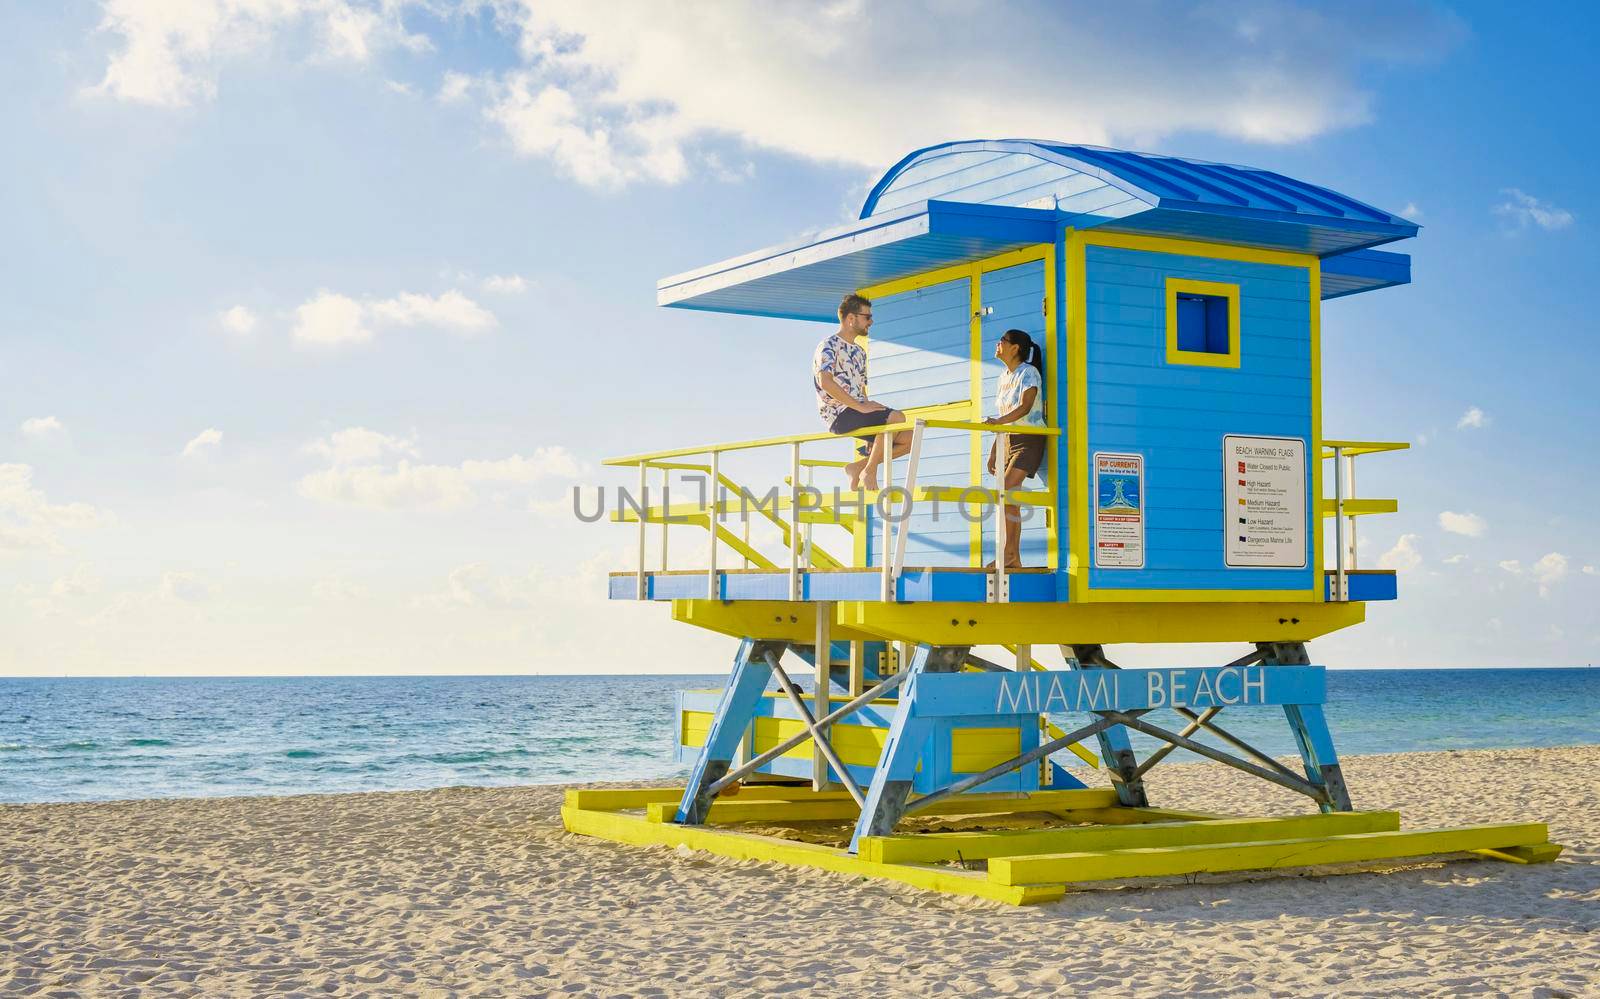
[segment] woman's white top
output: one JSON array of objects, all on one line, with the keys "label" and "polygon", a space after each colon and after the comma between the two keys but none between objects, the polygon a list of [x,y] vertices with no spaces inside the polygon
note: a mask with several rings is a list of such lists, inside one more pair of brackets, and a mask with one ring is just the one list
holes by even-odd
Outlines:
[{"label": "woman's white top", "polygon": [[1038,370],[1031,364],[1021,363],[1013,370],[1001,372],[997,388],[997,416],[1003,416],[1017,408],[1021,403],[1027,389],[1032,388],[1036,390],[1032,405],[1028,412],[1016,422],[1040,427],[1044,427],[1042,383]]}]

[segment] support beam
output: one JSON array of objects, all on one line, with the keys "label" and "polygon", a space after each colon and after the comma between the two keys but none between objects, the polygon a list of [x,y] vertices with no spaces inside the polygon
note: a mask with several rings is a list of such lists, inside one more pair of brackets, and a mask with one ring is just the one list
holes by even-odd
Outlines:
[{"label": "support beam", "polygon": [[752,723],[756,704],[771,677],[771,662],[786,649],[786,644],[746,639],[740,643],[728,685],[723,691],[708,734],[684,791],[675,817],[678,823],[699,824],[704,822],[713,798],[709,788],[727,772],[747,729]]},{"label": "support beam", "polygon": [[[1191,720],[1179,734],[1185,737],[1191,736],[1219,713],[1222,707],[1209,707],[1198,717],[1187,711],[1178,712]],[[1168,743],[1158,749],[1139,764],[1135,771],[1135,776],[1140,778],[1167,756],[1178,748],[1176,744]]]},{"label": "support beam", "polygon": [[[814,666],[815,664],[813,711],[817,718],[825,718],[831,712],[831,685],[832,645],[830,633],[834,605],[828,602],[817,602],[815,614],[816,621]],[[820,722],[817,727],[817,740],[814,745],[812,784],[814,791],[824,791],[828,785],[828,754],[824,748],[828,734]]]},{"label": "support beam", "polygon": [[980,773],[968,776],[946,787],[911,802],[905,810],[906,813],[921,812],[947,799],[964,793],[1045,757],[1050,754],[1097,733],[1110,726],[1112,722],[1104,717],[1091,723]]},{"label": "support beam", "polygon": [[875,837],[864,840],[861,855],[864,859],[887,863],[930,863],[1078,852],[1246,842],[1399,830],[1399,812],[1379,812],[1316,814],[1277,818],[1244,818],[1109,825],[1089,825],[1049,829],[1021,829],[990,832],[951,832]]},{"label": "support beam", "polygon": [[[808,728],[760,754],[737,769],[729,772],[709,787],[709,793],[714,796],[814,736]],[[886,695],[905,680],[904,674],[894,674],[833,711],[818,723],[818,728],[823,728],[859,710],[878,698]]]},{"label": "support beam", "polygon": [[1221,751],[1142,720],[1133,713],[1115,712],[1106,712],[1102,714],[1121,724],[1193,752],[1197,754],[1308,796],[1320,802],[1326,800],[1323,789],[1306,781],[1282,775],[1229,755]]},{"label": "support beam", "polygon": [[879,638],[925,642],[934,645],[1003,645],[1022,641],[1034,644],[1237,642],[1240,634],[1305,641],[1364,621],[1365,603],[1284,602],[1153,603],[1098,601],[1083,603],[935,603],[851,601],[839,603],[838,624]]},{"label": "support beam", "polygon": [[1428,831],[1379,832],[1274,841],[1072,853],[1027,857],[995,858],[989,862],[989,880],[1002,885],[1096,881],[1129,878],[1299,867],[1323,864],[1362,862],[1507,847],[1537,846],[1548,841],[1547,828],[1541,823],[1491,825]]},{"label": "support beam", "polygon": [[787,674],[779,664],[777,655],[769,651],[766,656],[773,675],[799,714],[824,758],[835,770],[844,786],[858,806],[864,805],[865,799],[862,791],[819,728],[816,718]]},{"label": "support beam", "polygon": [[[1128,733],[1117,728],[1105,728],[1097,734],[1106,771],[1117,787],[1122,804],[1131,807],[1149,806],[1149,801]],[[1105,657],[1103,646],[1099,644],[1065,645],[1061,645],[1061,653],[1069,665],[1081,670],[1102,669],[1118,669],[1116,665]]]},{"label": "support beam", "polygon": [[854,853],[858,842],[863,835],[883,835],[889,833],[905,812],[922,749],[932,725],[931,719],[917,717],[915,689],[918,677],[926,673],[951,673],[958,672],[970,651],[969,645],[934,647],[921,645],[902,670],[906,678],[858,823],[852,836],[850,851]]}]

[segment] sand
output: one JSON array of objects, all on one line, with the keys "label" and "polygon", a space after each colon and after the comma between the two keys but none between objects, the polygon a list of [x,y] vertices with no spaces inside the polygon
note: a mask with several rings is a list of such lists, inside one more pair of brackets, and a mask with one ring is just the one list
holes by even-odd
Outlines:
[{"label": "sand", "polygon": [[[1096,994],[1101,995],[1600,996],[1600,746],[1352,757],[1344,764],[1358,807],[1402,808],[1408,827],[1541,818],[1568,851],[1556,864],[1519,866],[1486,861],[1417,864],[1377,875],[1233,877],[1209,883],[1074,893],[1058,904],[1017,909],[840,876],[664,849],[635,849],[567,835],[558,822],[561,788],[541,787],[237,799],[200,799],[0,807],[0,996],[450,995],[747,996]],[[1272,813],[1303,811],[1294,795],[1204,763],[1158,768],[1151,780],[1155,804]]]}]

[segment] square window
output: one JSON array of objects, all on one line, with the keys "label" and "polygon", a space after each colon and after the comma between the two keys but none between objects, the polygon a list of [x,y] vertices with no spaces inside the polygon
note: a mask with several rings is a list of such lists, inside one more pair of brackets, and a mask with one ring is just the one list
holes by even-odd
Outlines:
[{"label": "square window", "polygon": [[1237,285],[1176,279],[1167,279],[1167,363],[1234,368],[1239,367],[1239,290]]}]

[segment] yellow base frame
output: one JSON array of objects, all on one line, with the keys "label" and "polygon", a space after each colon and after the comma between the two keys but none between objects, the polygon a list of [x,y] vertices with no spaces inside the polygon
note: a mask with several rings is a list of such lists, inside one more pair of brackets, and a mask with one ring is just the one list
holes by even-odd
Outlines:
[{"label": "yellow base frame", "polygon": [[1071,883],[1385,861],[1465,853],[1521,864],[1553,861],[1563,848],[1550,842],[1543,822],[1400,831],[1398,812],[1385,811],[1246,818],[1155,808],[1129,808],[1117,805],[1114,791],[1100,789],[964,796],[940,803],[937,814],[1003,818],[1036,817],[1042,821],[1024,828],[864,837],[857,856],[835,847],[720,827],[717,823],[758,822],[764,827],[853,816],[855,807],[842,792],[814,792],[803,786],[752,786],[713,805],[707,826],[682,826],[670,821],[683,789],[663,788],[569,790],[561,815],[567,831],[630,845],[684,846],[735,859],[767,861],[898,882],[922,889],[1022,906],[1061,899]]}]

